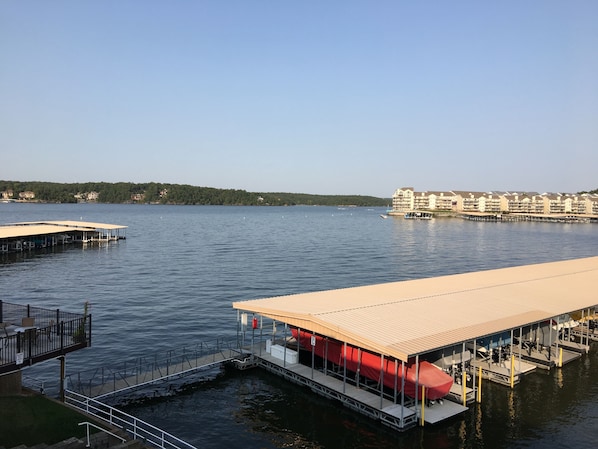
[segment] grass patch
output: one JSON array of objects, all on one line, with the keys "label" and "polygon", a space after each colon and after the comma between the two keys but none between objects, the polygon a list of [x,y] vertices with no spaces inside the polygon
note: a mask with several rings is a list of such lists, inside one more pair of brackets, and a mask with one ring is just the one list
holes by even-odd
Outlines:
[{"label": "grass patch", "polygon": [[40,395],[25,395],[21,396],[14,396],[0,397],[0,445],[9,448],[23,444],[30,446],[41,443],[52,444],[65,440],[71,437],[84,438],[86,434],[85,426],[78,426],[78,422],[89,421],[87,417],[66,406]]}]

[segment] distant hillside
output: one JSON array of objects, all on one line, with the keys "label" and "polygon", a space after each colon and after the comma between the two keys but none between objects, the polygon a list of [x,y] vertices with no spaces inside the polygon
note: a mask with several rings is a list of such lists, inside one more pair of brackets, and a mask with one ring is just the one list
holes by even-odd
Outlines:
[{"label": "distant hillside", "polygon": [[106,183],[102,182],[74,183],[27,182],[1,180],[0,191],[3,200],[15,200],[31,202],[47,202],[66,203],[87,202],[110,203],[136,203],[198,205],[310,205],[335,206],[341,205],[352,206],[378,206],[385,207],[391,205],[391,199],[356,195],[315,195],[296,193],[264,193],[248,192],[244,190],[222,189],[175,184],[153,183]]}]

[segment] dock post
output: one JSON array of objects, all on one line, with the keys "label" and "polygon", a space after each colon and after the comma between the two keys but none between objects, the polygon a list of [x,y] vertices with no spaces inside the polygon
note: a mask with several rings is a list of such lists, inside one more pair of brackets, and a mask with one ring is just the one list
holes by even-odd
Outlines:
[{"label": "dock post", "polygon": [[394,363],[395,367],[394,374],[394,388],[393,401],[396,405],[397,401],[397,392],[398,372],[398,361],[396,358]]},{"label": "dock post", "polygon": [[325,342],[325,352],[324,371],[324,375],[327,375],[328,369],[327,371],[328,363],[328,337],[326,337]]},{"label": "dock post", "polygon": [[478,387],[477,396],[477,402],[480,403],[481,403],[482,384],[482,366],[480,366],[479,369]]},{"label": "dock post", "polygon": [[563,347],[559,348],[559,367],[561,367],[562,369],[563,363]]},{"label": "dock post", "polygon": [[60,384],[59,389],[60,401],[64,403],[65,401],[65,370],[66,372],[65,365],[65,356],[63,355],[59,357],[58,358],[60,362]]},{"label": "dock post", "polygon": [[262,350],[263,332],[263,315],[260,315],[260,324],[259,322],[260,327],[259,346],[259,355],[261,358],[262,354]]},{"label": "dock post", "polygon": [[345,340],[344,345],[344,347],[343,351],[344,355],[343,359],[343,394],[345,394],[346,390],[346,384],[347,364],[347,344]]},{"label": "dock post", "polygon": [[384,363],[385,361],[384,354],[381,354],[380,360],[381,358],[380,377],[380,409],[384,408],[383,407],[384,393]]},{"label": "dock post", "polygon": [[417,412],[418,397],[419,391],[419,354],[417,354],[416,357],[415,366],[416,370],[416,374],[415,378],[416,378],[415,396],[415,400],[416,414]]},{"label": "dock post", "polygon": [[311,378],[313,381],[314,377],[314,373],[315,355],[315,351],[316,339],[314,334],[312,332],[311,340],[310,338],[311,348]]},{"label": "dock post", "polygon": [[421,426],[423,427],[425,423],[425,387],[426,386],[422,385],[422,405],[421,422]]},{"label": "dock post", "polygon": [[465,370],[463,368],[462,373],[462,392],[463,406],[466,407],[467,397],[467,393],[466,378],[467,374]]},{"label": "dock post", "polygon": [[514,387],[514,369],[515,365],[514,358],[514,354],[511,353],[510,375],[510,386],[512,390]]},{"label": "dock post", "polygon": [[255,346],[254,348],[255,334],[255,330],[257,323],[257,319],[255,318],[255,314],[252,314],[252,326],[251,345],[251,359],[252,363],[254,360]]}]

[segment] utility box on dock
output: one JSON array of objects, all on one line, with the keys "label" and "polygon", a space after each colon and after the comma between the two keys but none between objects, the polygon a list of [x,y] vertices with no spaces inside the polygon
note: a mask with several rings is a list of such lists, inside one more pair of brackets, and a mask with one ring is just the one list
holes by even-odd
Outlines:
[{"label": "utility box on dock", "polygon": [[272,356],[278,359],[283,360],[287,363],[294,364],[298,363],[298,352],[284,347],[280,345],[272,345],[270,348],[270,352]]}]

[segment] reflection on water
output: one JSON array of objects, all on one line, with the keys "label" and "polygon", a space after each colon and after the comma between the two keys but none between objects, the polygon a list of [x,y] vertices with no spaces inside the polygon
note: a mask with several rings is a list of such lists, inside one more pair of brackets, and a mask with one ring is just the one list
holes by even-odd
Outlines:
[{"label": "reflection on water", "polygon": [[[529,223],[485,223],[446,219],[426,221],[379,218],[380,210],[301,207],[276,208],[121,205],[41,205],[0,204],[1,222],[72,219],[128,225],[126,241],[102,247],[76,247],[0,258],[0,287],[4,300],[81,312],[86,299],[91,302],[94,328],[93,347],[67,356],[67,373],[102,366],[223,336],[236,336],[236,315],[231,306],[232,301],[433,276],[596,255],[598,239],[597,225]],[[484,381],[481,404],[474,404],[468,412],[438,425],[398,433],[261,370],[229,373],[188,389],[183,395],[130,406],[133,413],[202,448],[383,448],[387,447],[454,448],[593,447],[598,438],[598,361],[596,344],[590,354],[558,370],[529,374],[513,390]],[[49,391],[58,378],[59,363],[51,361],[27,370],[27,374],[46,379]]]}]

